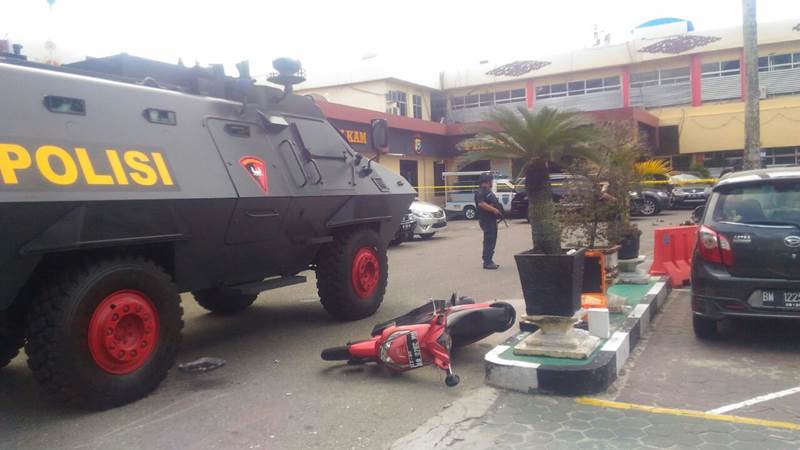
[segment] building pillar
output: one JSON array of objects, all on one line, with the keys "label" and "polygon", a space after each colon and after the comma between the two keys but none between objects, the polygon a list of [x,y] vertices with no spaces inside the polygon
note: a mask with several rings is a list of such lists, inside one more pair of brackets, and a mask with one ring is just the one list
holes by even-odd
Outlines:
[{"label": "building pillar", "polygon": [[701,64],[700,55],[696,54],[692,54],[690,61],[690,71],[691,93],[691,102],[692,106],[702,106],[701,73]]},{"label": "building pillar", "polygon": [[740,98],[744,103],[746,96],[746,83],[745,68],[745,64],[744,51],[742,50],[739,55],[740,75]]},{"label": "building pillar", "polygon": [[526,100],[528,109],[532,109],[534,104],[534,100],[535,96],[533,80],[526,80]]},{"label": "building pillar", "polygon": [[630,107],[630,67],[623,67],[621,76],[622,82],[622,97],[623,107]]}]

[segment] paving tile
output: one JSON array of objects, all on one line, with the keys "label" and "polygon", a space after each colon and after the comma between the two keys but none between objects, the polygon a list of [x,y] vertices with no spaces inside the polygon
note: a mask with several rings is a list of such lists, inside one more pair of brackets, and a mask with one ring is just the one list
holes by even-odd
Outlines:
[{"label": "paving tile", "polygon": [[674,440],[670,437],[659,436],[655,435],[648,435],[641,438],[639,441],[646,445],[657,448],[669,448],[675,446]]},{"label": "paving tile", "polygon": [[734,432],[732,436],[735,440],[745,442],[762,442],[766,440],[767,436],[765,433],[752,431],[739,430]]},{"label": "paving tile", "polygon": [[559,441],[564,442],[576,442],[580,441],[584,439],[584,435],[580,432],[567,430],[562,430],[554,433],[554,437]]},{"label": "paving tile", "polygon": [[609,429],[597,428],[593,428],[583,432],[585,437],[590,440],[599,440],[612,439],[617,436],[615,432]]},{"label": "paving tile", "polygon": [[640,428],[624,427],[614,429],[614,433],[621,438],[626,438],[637,439],[645,435],[645,431]]},{"label": "paving tile", "polygon": [[592,428],[593,427],[591,423],[587,421],[583,420],[577,420],[573,419],[563,422],[562,424],[565,429],[576,431],[584,431]]},{"label": "paving tile", "polygon": [[709,432],[699,433],[699,436],[704,442],[709,443],[726,445],[734,442],[735,440],[730,433]]}]

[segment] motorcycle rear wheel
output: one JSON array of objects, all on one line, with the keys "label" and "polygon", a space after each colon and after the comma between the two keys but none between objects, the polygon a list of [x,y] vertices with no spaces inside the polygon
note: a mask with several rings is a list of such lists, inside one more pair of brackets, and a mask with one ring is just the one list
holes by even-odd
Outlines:
[{"label": "motorcycle rear wheel", "polygon": [[329,361],[350,360],[352,357],[347,346],[339,346],[341,347],[336,347],[324,349],[321,354],[321,358],[324,360]]}]

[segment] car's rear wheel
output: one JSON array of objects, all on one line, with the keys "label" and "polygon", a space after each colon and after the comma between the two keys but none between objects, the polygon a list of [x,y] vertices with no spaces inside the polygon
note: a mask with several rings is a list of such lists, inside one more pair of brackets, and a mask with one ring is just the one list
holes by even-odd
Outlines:
[{"label": "car's rear wheel", "polygon": [[699,316],[693,314],[693,329],[697,338],[706,340],[714,338],[718,336],[718,321]]},{"label": "car's rear wheel", "polygon": [[210,312],[223,315],[235,313],[243,310],[249,307],[257,298],[258,294],[247,294],[232,290],[226,289],[209,289],[192,293],[198,304]]},{"label": "car's rear wheel", "polygon": [[368,228],[358,228],[339,233],[332,242],[321,249],[316,263],[317,287],[321,302],[326,311],[334,317],[341,320],[358,320],[374,314],[382,302],[388,280],[388,264],[385,246],[376,231]]},{"label": "car's rear wheel", "polygon": [[473,220],[477,217],[477,213],[475,207],[471,206],[466,206],[468,207],[465,207],[463,211],[464,211],[465,218],[469,220]]},{"label": "car's rear wheel", "polygon": [[169,276],[153,262],[142,258],[126,257],[104,260],[66,271],[44,285],[29,311],[26,348],[29,366],[45,391],[61,400],[87,409],[100,410],[128,403],[144,397],[157,387],[166,376],[175,359],[183,326],[180,298]]}]

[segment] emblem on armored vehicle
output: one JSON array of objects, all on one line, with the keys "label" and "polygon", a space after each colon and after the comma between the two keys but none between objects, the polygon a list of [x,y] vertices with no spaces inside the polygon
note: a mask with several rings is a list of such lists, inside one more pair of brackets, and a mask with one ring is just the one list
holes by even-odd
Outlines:
[{"label": "emblem on armored vehicle", "polygon": [[244,168],[250,175],[264,193],[268,193],[268,180],[266,170],[266,165],[264,161],[256,157],[250,156],[245,156],[240,159],[240,162]]}]

